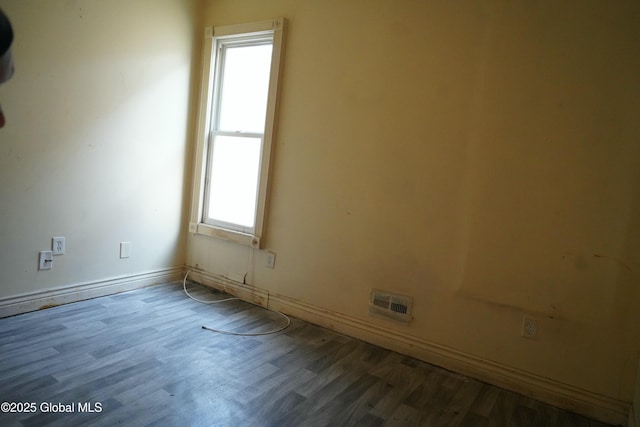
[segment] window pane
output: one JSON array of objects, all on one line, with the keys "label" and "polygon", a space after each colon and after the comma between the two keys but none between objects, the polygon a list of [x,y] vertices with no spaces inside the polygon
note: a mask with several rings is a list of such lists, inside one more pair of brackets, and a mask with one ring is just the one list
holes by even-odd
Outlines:
[{"label": "window pane", "polygon": [[256,197],[258,184],[261,138],[226,136],[217,135],[214,139],[209,187],[208,218],[215,220],[222,221],[247,227],[253,227],[255,220]]},{"label": "window pane", "polygon": [[219,130],[228,131],[239,131],[257,133],[264,133],[270,71],[272,44],[237,47],[227,47],[225,51],[224,68],[221,91],[221,99],[219,117]]}]

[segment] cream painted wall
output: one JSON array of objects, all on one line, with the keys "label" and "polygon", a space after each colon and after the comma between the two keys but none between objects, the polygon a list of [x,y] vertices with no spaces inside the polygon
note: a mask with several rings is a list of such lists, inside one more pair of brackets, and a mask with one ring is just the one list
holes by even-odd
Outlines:
[{"label": "cream painted wall", "polygon": [[[0,0],[0,6],[12,20],[16,36],[14,47],[16,74],[12,80],[0,87],[0,99],[8,121],[6,127],[0,130],[0,234],[5,243],[0,246],[0,298],[147,272],[184,264],[186,239],[184,210],[191,174],[185,170],[190,157],[190,83],[193,57],[200,58],[199,48],[192,48],[200,33],[195,24],[200,1],[170,0]],[[53,271],[37,271],[38,251],[51,249],[51,237],[66,236],[66,255],[55,257]],[[132,242],[132,256],[127,259],[119,259],[119,244],[122,240]]]},{"label": "cream painted wall", "polygon": [[[459,2],[363,0],[210,0],[203,13],[206,25],[236,24],[284,16],[289,21],[275,145],[266,249],[277,254],[275,270],[265,268],[266,253],[197,235],[189,236],[187,263],[213,273],[248,272],[247,282],[270,292],[351,316],[584,390],[629,403],[632,399],[639,346],[640,196],[640,37],[640,3],[634,2]],[[406,327],[368,316],[368,293],[374,286],[414,297],[414,321]],[[520,338],[522,315],[527,313],[540,321],[537,340]]]}]

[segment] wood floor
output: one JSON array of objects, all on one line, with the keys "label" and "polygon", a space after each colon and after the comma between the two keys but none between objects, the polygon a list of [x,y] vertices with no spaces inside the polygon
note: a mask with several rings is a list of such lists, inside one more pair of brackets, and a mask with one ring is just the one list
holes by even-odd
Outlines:
[{"label": "wood floor", "polygon": [[[79,425],[132,426],[548,426],[605,426],[599,423],[522,396],[365,343],[295,319],[285,331],[274,335],[247,337],[219,334],[201,329],[202,325],[238,331],[263,331],[279,326],[284,320],[277,315],[241,301],[232,301],[217,305],[204,305],[187,298],[178,284],[168,284],[52,308],[0,320],[0,401],[15,402],[12,409],[35,410],[27,413],[0,413],[0,426],[75,426]],[[201,298],[221,296],[192,284],[193,293]],[[62,409],[70,413],[50,412]]]}]

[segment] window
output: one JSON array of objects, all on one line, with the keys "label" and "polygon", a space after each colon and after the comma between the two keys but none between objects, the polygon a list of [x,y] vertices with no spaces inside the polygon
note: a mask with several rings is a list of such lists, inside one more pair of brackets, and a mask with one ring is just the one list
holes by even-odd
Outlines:
[{"label": "window", "polygon": [[274,136],[274,119],[284,19],[277,19],[247,25],[207,28],[205,32],[205,46],[203,76],[197,136],[194,189],[191,213],[190,231],[211,236],[232,240],[259,248],[264,224],[272,140]]}]

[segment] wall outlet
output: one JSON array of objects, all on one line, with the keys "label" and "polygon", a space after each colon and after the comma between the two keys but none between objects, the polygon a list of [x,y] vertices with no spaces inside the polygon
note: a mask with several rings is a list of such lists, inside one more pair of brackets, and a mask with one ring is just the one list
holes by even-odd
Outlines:
[{"label": "wall outlet", "polygon": [[52,251],[53,255],[64,255],[65,253],[66,246],[65,245],[65,237],[53,237],[52,240]]},{"label": "wall outlet", "polygon": [[39,270],[48,270],[52,269],[53,261],[53,256],[52,251],[40,251],[39,254]]},{"label": "wall outlet", "polygon": [[274,269],[275,265],[275,260],[276,256],[275,253],[269,252],[267,252],[266,267],[272,269]]},{"label": "wall outlet", "polygon": [[524,316],[523,318],[521,336],[527,338],[533,338],[537,335],[538,329],[538,321],[528,316]]}]

